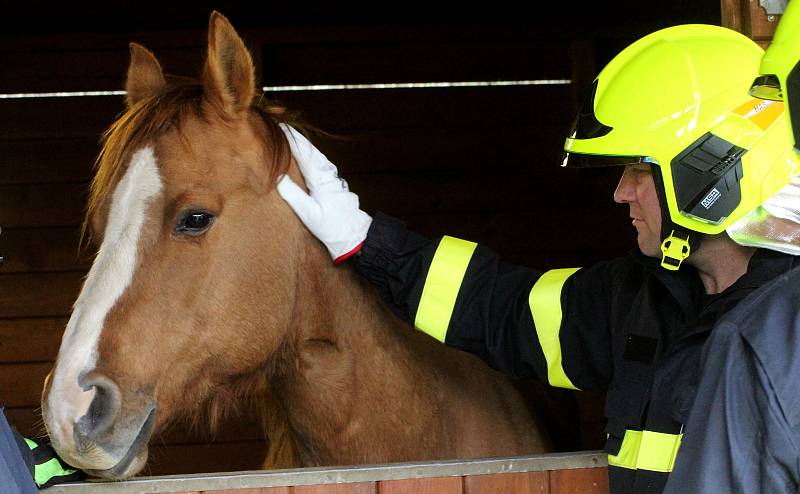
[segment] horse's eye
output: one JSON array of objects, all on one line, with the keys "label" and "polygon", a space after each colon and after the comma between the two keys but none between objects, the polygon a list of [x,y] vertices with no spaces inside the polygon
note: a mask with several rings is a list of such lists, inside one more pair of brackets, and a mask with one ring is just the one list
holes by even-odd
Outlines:
[{"label": "horse's eye", "polygon": [[208,212],[193,210],[194,211],[189,211],[180,216],[175,228],[175,233],[182,235],[196,236],[205,233],[214,221],[214,215]]}]

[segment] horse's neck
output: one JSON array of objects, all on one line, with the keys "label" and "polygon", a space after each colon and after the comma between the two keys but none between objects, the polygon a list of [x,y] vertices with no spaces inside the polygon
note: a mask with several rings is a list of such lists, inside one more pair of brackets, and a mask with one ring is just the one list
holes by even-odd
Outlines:
[{"label": "horse's neck", "polygon": [[402,387],[402,383],[412,383],[416,374],[424,371],[424,363],[406,342],[410,329],[393,316],[380,301],[376,291],[348,267],[334,267],[327,257],[311,256],[306,272],[300,275],[292,338],[284,357],[284,374],[279,380],[280,398],[285,404],[289,422],[298,439],[306,463],[324,463],[331,461],[333,449],[340,449],[348,434],[358,434],[354,424],[369,420],[368,416],[387,403],[376,403],[376,399],[392,401],[393,390],[387,390],[385,383],[388,379]]}]

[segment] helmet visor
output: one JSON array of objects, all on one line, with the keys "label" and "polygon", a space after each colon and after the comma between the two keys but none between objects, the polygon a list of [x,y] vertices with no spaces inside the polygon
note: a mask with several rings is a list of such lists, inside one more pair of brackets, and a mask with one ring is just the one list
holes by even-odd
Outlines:
[{"label": "helmet visor", "polygon": [[608,155],[601,155],[565,152],[563,157],[562,164],[563,167],[583,168],[600,168],[644,164],[656,164],[656,160],[646,156],[630,156]]},{"label": "helmet visor", "polygon": [[771,75],[760,76],[755,79],[750,89],[749,94],[756,98],[768,100],[780,101],[783,100],[780,82],[775,75],[769,74]]}]

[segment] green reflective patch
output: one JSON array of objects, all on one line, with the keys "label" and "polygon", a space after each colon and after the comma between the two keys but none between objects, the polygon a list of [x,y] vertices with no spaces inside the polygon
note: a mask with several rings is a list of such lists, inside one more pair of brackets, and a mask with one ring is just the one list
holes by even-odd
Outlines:
[{"label": "green reflective patch", "polygon": [[35,466],[35,482],[40,486],[44,485],[52,479],[58,477],[68,476],[73,474],[78,470],[72,469],[64,469],[60,461],[56,458],[53,458],[46,462]]}]

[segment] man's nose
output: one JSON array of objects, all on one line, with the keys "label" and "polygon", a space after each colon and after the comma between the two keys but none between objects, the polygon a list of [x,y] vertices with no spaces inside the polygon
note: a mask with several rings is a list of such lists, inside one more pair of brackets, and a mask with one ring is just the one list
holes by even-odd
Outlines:
[{"label": "man's nose", "polygon": [[635,182],[632,170],[626,165],[619,182],[614,192],[613,197],[614,201],[618,203],[627,203],[634,202],[636,198],[635,193]]}]

